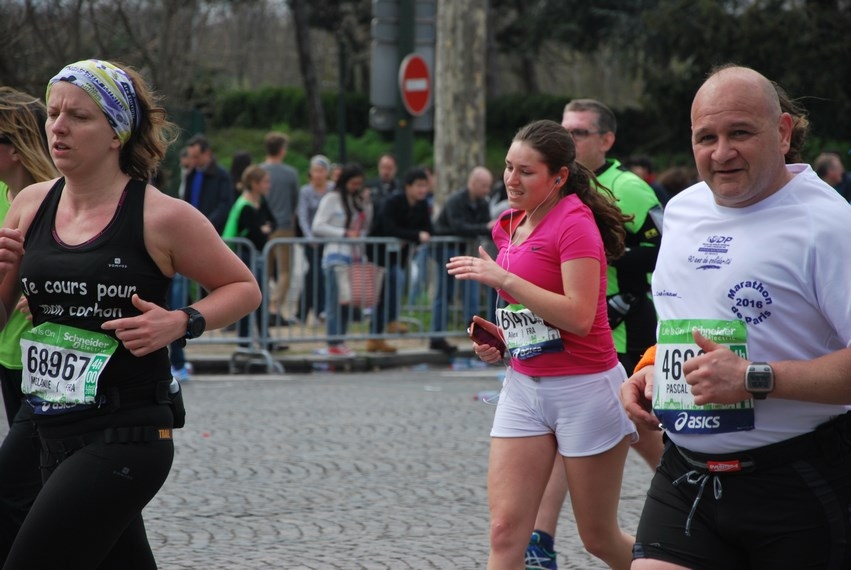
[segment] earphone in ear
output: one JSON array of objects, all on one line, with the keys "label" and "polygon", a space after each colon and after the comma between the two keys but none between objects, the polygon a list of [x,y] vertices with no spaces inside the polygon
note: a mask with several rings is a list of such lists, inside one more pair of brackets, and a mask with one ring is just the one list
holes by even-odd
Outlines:
[{"label": "earphone in ear", "polygon": [[556,178],[555,183],[556,187],[561,181],[562,179],[560,176]]}]

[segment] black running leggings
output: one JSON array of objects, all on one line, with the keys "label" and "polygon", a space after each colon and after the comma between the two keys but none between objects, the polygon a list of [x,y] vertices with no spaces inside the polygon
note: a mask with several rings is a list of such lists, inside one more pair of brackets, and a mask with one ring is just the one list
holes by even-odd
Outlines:
[{"label": "black running leggings", "polygon": [[39,468],[40,462],[39,441],[32,419],[32,408],[25,402],[19,409],[8,432],[0,445],[0,568],[3,565],[20,528],[42,486],[42,476]]},{"label": "black running leggings", "polygon": [[155,569],[156,565],[147,537],[141,514],[143,508],[156,494],[167,478],[173,460],[174,450],[172,439],[145,443],[106,443],[98,440],[61,457],[42,449],[44,485],[22,526],[9,554],[3,570],[21,570],[34,568],[63,570],[71,568],[140,570]]}]

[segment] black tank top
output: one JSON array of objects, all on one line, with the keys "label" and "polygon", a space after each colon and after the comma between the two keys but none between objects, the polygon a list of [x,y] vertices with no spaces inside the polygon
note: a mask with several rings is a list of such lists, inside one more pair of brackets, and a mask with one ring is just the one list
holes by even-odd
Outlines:
[{"label": "black tank top", "polygon": [[[115,338],[114,331],[103,331],[100,326],[104,321],[141,314],[130,302],[133,294],[164,307],[170,279],[164,276],[145,248],[144,240],[143,211],[146,183],[132,179],[124,189],[113,218],[99,234],[82,244],[71,246],[62,243],[55,231],[55,216],[65,183],[62,177],[51,189],[40,206],[25,236],[25,254],[22,260],[20,273],[22,289],[27,298],[35,325],[52,322],[109,334]],[[102,373],[97,396],[114,394],[114,389],[118,390],[119,400],[128,404],[142,401],[153,402],[155,383],[169,380],[170,372],[167,348],[163,348],[142,357],[133,356],[121,342]]]}]

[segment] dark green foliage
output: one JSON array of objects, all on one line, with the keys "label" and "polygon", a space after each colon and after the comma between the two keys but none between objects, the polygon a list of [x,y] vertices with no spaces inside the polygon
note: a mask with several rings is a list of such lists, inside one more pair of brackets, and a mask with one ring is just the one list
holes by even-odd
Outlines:
[{"label": "dark green foliage", "polygon": [[496,138],[504,140],[508,144],[516,132],[520,128],[531,121],[541,119],[550,119],[560,123],[564,106],[568,100],[565,96],[538,94],[513,94],[490,99],[487,104],[486,123],[487,138]]},{"label": "dark green foliage", "polygon": [[714,66],[730,62],[754,68],[779,84],[809,111],[813,135],[831,139],[847,138],[851,128],[851,55],[851,5],[846,2],[809,1],[792,3],[781,0],[726,0],[660,0],[642,14],[642,33],[635,36],[643,57],[638,63],[646,83],[643,108],[665,121],[667,132],[661,146],[668,149],[689,130],[691,101],[696,90]]},{"label": "dark green foliage", "polygon": [[535,57],[547,41],[555,40],[574,50],[591,52],[628,27],[633,26],[644,2],[637,0],[597,0],[592,2],[575,0],[540,0],[532,3],[527,0],[490,0],[491,8],[494,14],[491,21],[494,26],[494,36],[501,52],[520,52],[528,57]]},{"label": "dark green foliage", "polygon": [[[346,103],[346,116],[345,120],[346,132],[355,136],[360,136],[369,129],[369,112],[370,106],[368,94],[356,93],[346,93],[345,99]],[[335,93],[322,93],[322,106],[325,111],[326,123],[329,133],[338,132],[339,96]]]},{"label": "dark green foliage", "polygon": [[[234,90],[226,92],[219,96],[211,122],[214,128],[238,127],[263,129],[274,123],[285,123],[296,129],[309,129],[305,94],[302,88],[274,87],[265,87],[254,91]],[[358,93],[347,93],[346,98],[346,131],[359,137],[368,127],[368,117],[369,103],[367,95]],[[321,98],[329,131],[333,131],[337,126],[338,104],[338,95],[333,93],[324,93]]]}]

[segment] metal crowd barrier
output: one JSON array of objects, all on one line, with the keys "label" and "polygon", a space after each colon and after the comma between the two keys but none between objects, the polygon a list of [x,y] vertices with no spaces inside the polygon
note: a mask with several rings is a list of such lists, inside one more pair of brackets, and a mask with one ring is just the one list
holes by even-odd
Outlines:
[{"label": "metal crowd barrier", "polygon": [[[490,288],[483,286],[466,290],[468,286],[448,275],[443,264],[450,253],[476,254],[480,241],[450,236],[434,236],[428,243],[418,246],[410,245],[407,258],[399,261],[397,292],[399,311],[396,319],[392,319],[390,307],[391,292],[387,286],[388,277],[385,273],[383,291],[385,324],[395,321],[408,330],[404,335],[391,331],[372,332],[370,326],[378,307],[354,309],[345,335],[328,336],[325,322],[332,311],[342,312],[342,306],[326,307],[322,253],[329,244],[340,243],[356,245],[379,265],[390,268],[389,257],[401,255],[403,242],[394,238],[277,238],[269,241],[261,252],[257,252],[248,239],[236,238],[225,240],[252,270],[260,283],[262,298],[261,308],[247,316],[243,325],[208,332],[198,339],[190,340],[190,344],[224,345],[232,347],[230,366],[232,372],[236,372],[240,364],[265,366],[267,372],[283,373],[283,367],[273,354],[280,348],[287,347],[293,351],[299,344],[301,349],[322,349],[330,339],[351,342],[375,339],[419,339],[426,343],[433,338],[465,337],[469,311],[492,317],[496,296]],[[445,323],[435,322],[434,299],[439,289],[445,293],[449,287],[453,295],[445,301]],[[276,267],[277,255],[282,252],[289,267],[288,284],[280,284],[281,275]],[[203,294],[198,284],[189,282],[182,306]]]}]

